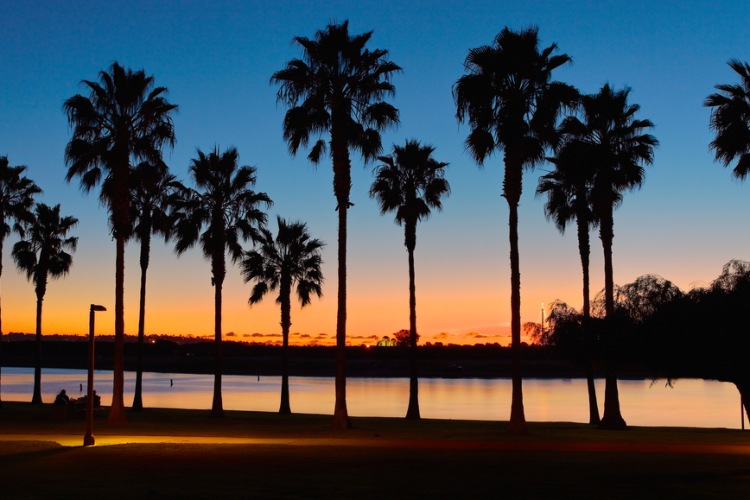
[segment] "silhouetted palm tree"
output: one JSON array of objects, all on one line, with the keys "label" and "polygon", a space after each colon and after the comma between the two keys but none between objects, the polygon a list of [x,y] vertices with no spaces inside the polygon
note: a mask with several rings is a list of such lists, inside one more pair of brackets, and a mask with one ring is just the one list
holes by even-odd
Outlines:
[{"label": "silhouetted palm tree", "polygon": [[726,167],[736,159],[737,163],[733,170],[733,175],[740,180],[744,180],[750,170],[750,65],[733,58],[728,64],[741,78],[741,84],[722,84],[714,87],[721,92],[709,95],[705,102],[705,106],[713,108],[711,111],[710,126],[716,135],[710,146],[714,151],[716,159]]},{"label": "silhouetted palm tree", "polygon": [[33,220],[29,222],[24,238],[13,246],[12,255],[17,267],[26,273],[27,278],[34,283],[37,301],[36,306],[36,345],[34,383],[32,404],[42,404],[41,383],[42,307],[49,278],[56,279],[62,277],[68,273],[72,264],[72,256],[69,252],[75,251],[78,238],[67,236],[70,230],[79,222],[77,218],[70,216],[61,217],[59,204],[52,207],[45,204],[37,204]]},{"label": "silhouetted palm tree", "polygon": [[166,241],[171,233],[172,223],[168,214],[168,209],[170,186],[175,180],[175,176],[169,174],[167,166],[163,163],[153,166],[145,161],[137,166],[133,173],[131,187],[131,219],[134,225],[133,235],[140,243],[140,253],[139,262],[141,271],[140,286],[137,362],[136,367],[136,378],[133,405],[134,410],[143,410],[142,393],[143,349],[145,330],[146,288],[147,271],[149,266],[152,233],[162,235]]},{"label": "silhouetted palm tree", "polygon": [[[274,73],[270,83],[281,85],[276,98],[288,106],[284,121],[284,137],[292,154],[307,146],[311,135],[319,137],[308,154],[309,161],[317,164],[328,150],[332,158],[334,191],[338,213],[338,304],[337,308],[335,402],[333,426],[337,428],[347,428],[351,426],[346,405],[345,351],[346,343],[346,264],[347,212],[350,206],[351,174],[350,150],[358,150],[366,162],[375,158],[382,150],[380,131],[398,122],[398,110],[382,99],[394,94],[394,86],[390,83],[393,73],[400,71],[400,67],[386,60],[387,51],[379,49],[370,50],[365,48],[373,32],[350,36],[347,21],[340,24],[330,24],[323,30],[317,31],[314,38],[295,37],[294,41],[303,48],[303,58],[290,60],[285,68]],[[330,137],[327,145],[324,136]]]},{"label": "silhouetted palm tree", "polygon": [[552,55],[558,47],[554,44],[540,51],[537,27],[518,32],[504,28],[496,37],[493,45],[471,49],[464,63],[467,73],[458,80],[453,89],[459,123],[467,121],[472,129],[465,142],[468,150],[480,166],[493,152],[502,150],[504,157],[503,195],[509,205],[509,227],[511,287],[512,385],[512,401],[509,431],[515,433],[527,432],[523,405],[520,348],[521,321],[520,312],[520,270],[518,244],[518,206],[522,190],[522,176],[524,168],[529,168],[544,160],[546,148],[556,142],[555,123],[563,106],[574,102],[577,94],[573,87],[551,80],[551,71],[571,61],[568,55]]},{"label": "silhouetted palm tree", "polygon": [[280,305],[283,349],[281,397],[279,414],[290,414],[288,350],[291,321],[291,294],[296,285],[296,294],[303,308],[310,303],[312,294],[321,297],[323,278],[321,270],[322,259],[320,253],[324,245],[322,241],[310,237],[305,224],[300,222],[289,222],[277,216],[278,233],[275,239],[268,229],[261,228],[257,248],[247,252],[242,262],[241,267],[245,282],[255,281],[249,301],[251,305],[260,302],[267,292],[279,290],[276,302]]},{"label": "silhouetted palm tree", "polygon": [[[659,143],[653,136],[643,132],[653,126],[652,121],[636,119],[635,115],[641,107],[627,102],[630,89],[614,91],[606,83],[597,94],[582,96],[580,103],[581,117],[570,117],[566,126],[589,145],[591,160],[595,167],[592,195],[592,206],[599,225],[604,254],[605,278],[605,318],[614,320],[615,307],[612,257],[613,229],[613,211],[622,201],[622,192],[640,187],[645,174],[642,164],[650,164],[653,160],[654,149]],[[616,372],[613,362],[607,362],[604,411],[600,425],[607,428],[625,428],[626,424],[620,411]]]},{"label": "silhouetted palm tree", "polygon": [[81,187],[88,192],[103,179],[111,182],[112,189],[101,189],[100,200],[109,210],[111,227],[116,244],[115,300],[115,339],[113,369],[114,374],[112,404],[108,419],[112,423],[123,423],[127,421],[124,404],[124,263],[125,244],[132,231],[129,190],[132,162],[146,161],[155,166],[161,161],[161,149],[163,145],[174,146],[174,132],[171,114],[178,107],[165,99],[166,87],[154,87],[154,79],[142,70],[134,72],[120,66],[116,61],[108,70],[99,72],[99,82],[83,81],[90,91],[89,97],[75,95],[65,102],[64,107],[69,123],[73,128],[73,135],[66,148],[65,156],[68,167],[66,181],[80,176]]},{"label": "silhouetted palm tree", "polygon": [[422,146],[418,141],[410,140],[403,146],[395,146],[392,155],[378,157],[384,163],[376,170],[376,178],[370,189],[370,196],[378,200],[381,213],[395,212],[395,221],[404,227],[405,237],[404,241],[408,254],[410,327],[409,334],[410,356],[410,395],[406,419],[419,419],[418,378],[416,362],[417,344],[416,306],[414,252],[416,244],[416,228],[418,221],[428,219],[432,208],[440,210],[442,206],[441,197],[450,193],[449,183],[444,177],[444,169],[449,164],[440,162],[431,157],[435,149],[431,146]]},{"label": "silhouetted palm tree", "polygon": [[[568,136],[559,149],[555,157],[547,159],[555,165],[555,169],[540,178],[537,194],[546,194],[545,214],[548,220],[552,220],[562,234],[570,222],[576,222],[579,253],[582,267],[583,291],[582,325],[585,330],[590,322],[590,227],[597,223],[592,207],[592,192],[594,175],[590,146],[574,137]],[[600,421],[593,374],[592,359],[585,360],[586,366],[590,416],[589,424],[599,425]],[[584,331],[584,339],[589,335]],[[561,129],[565,130],[565,123]]]},{"label": "silhouetted palm tree", "polygon": [[[32,181],[23,175],[27,166],[10,166],[8,158],[0,155],[0,277],[2,273],[2,262],[3,246],[5,239],[12,231],[23,236],[23,225],[33,220],[32,208],[35,194],[41,193],[41,189]],[[0,347],[2,344],[2,319],[0,313]],[[0,398],[0,407],[2,402]]]},{"label": "silhouetted palm tree", "polygon": [[216,148],[207,155],[198,149],[198,157],[192,160],[189,171],[198,190],[189,188],[178,182],[173,183],[174,192],[170,201],[175,222],[175,248],[178,256],[198,242],[204,255],[211,263],[212,282],[215,292],[215,319],[214,324],[215,346],[215,373],[212,416],[223,416],[223,408],[221,388],[222,364],[221,344],[222,340],[222,288],[226,273],[226,251],[234,263],[243,257],[242,241],[256,241],[259,237],[259,230],[265,223],[268,215],[260,209],[261,205],[269,206],[273,203],[265,193],[257,193],[249,187],[256,185],[255,167],[238,165],[238,151],[233,147],[222,153]]}]

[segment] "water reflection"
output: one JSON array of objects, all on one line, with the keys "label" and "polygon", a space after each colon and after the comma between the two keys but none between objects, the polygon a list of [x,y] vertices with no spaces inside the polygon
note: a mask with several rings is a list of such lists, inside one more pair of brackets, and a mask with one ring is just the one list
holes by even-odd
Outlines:
[{"label": "water reflection", "polygon": [[[740,397],[733,384],[691,379],[676,380],[673,388],[667,387],[664,381],[619,381],[621,410],[628,424],[639,426],[682,426],[740,428]],[[508,420],[510,412],[511,388],[510,379],[421,379],[420,384],[420,410],[423,418],[487,420]],[[555,421],[588,422],[588,411],[585,379],[529,379],[524,381],[524,402],[527,421]],[[145,407],[210,409],[213,387],[213,375],[143,373],[143,402]],[[388,378],[350,378],[347,382],[348,413],[353,416],[373,416],[404,417],[408,403],[408,379]],[[224,409],[277,412],[279,404],[280,377],[225,376],[221,379]],[[332,414],[334,405],[334,378],[310,377],[291,377],[290,384],[292,412],[300,413]],[[51,403],[62,388],[72,397],[82,396],[86,390],[86,371],[80,370],[44,369],[42,381],[43,401]],[[2,374],[2,399],[9,401],[30,401],[33,384],[33,368],[4,368]],[[111,403],[112,371],[95,371],[95,387],[105,406]],[[132,402],[135,374],[126,371],[125,381],[127,406]],[[603,405],[604,380],[597,382],[600,409]]]}]

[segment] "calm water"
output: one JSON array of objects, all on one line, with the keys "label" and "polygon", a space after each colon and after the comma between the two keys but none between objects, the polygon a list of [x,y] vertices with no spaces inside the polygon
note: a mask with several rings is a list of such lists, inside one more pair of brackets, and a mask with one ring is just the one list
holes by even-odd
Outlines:
[{"label": "calm water", "polygon": [[[664,381],[619,381],[619,388],[622,413],[628,424],[639,426],[681,426],[741,428],[740,398],[734,384],[692,379],[679,379],[668,388]],[[420,409],[423,418],[488,420],[507,420],[510,413],[511,388],[510,379],[421,379],[420,384]],[[588,422],[586,383],[581,379],[529,379],[524,381],[525,416],[528,421],[555,421]],[[212,401],[213,375],[145,373],[143,399],[145,407],[209,409]],[[404,417],[408,402],[408,380],[401,378],[349,378],[347,382],[347,403],[350,416],[375,416]],[[230,410],[278,411],[281,377],[224,376],[222,380],[223,408]],[[332,414],[334,403],[334,383],[332,378],[292,377],[290,383],[292,412],[300,413]],[[44,369],[42,379],[43,401],[52,402],[59,391],[64,388],[72,398],[83,395],[86,389],[86,371],[80,370]],[[8,401],[30,401],[33,383],[33,368],[2,368],[2,399]],[[111,400],[112,371],[95,371],[95,388],[102,397],[102,404],[109,405]],[[135,380],[134,372],[125,372],[125,404],[130,406]],[[603,408],[604,380],[597,380],[600,412]]]}]

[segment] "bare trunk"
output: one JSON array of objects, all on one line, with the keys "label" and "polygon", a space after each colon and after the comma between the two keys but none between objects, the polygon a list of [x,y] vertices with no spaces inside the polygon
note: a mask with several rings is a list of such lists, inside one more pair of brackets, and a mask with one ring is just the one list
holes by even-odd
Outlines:
[{"label": "bare trunk", "polygon": [[282,375],[281,396],[279,414],[291,414],[289,388],[289,334],[291,323],[291,285],[288,280],[282,277],[282,284],[280,288],[281,306],[281,321],[283,345],[282,346]]},{"label": "bare trunk", "polygon": [[[600,426],[607,429],[625,429],[627,425],[620,412],[619,396],[614,356],[611,348],[607,348],[605,363],[605,392],[604,411]],[[604,253],[605,279],[605,307],[606,319],[611,321],[614,317],[614,287],[612,258],[613,226],[611,207],[600,221],[600,232]],[[612,336],[613,332],[607,330],[606,335]],[[612,329],[612,323],[608,321],[608,329]]]},{"label": "bare trunk", "polygon": [[108,418],[108,423],[117,425],[127,423],[124,402],[124,268],[125,236],[117,233],[116,240],[115,321],[114,355],[113,364],[113,385],[112,402]]},{"label": "bare trunk", "polygon": [[223,237],[217,246],[220,250],[215,250],[213,260],[212,268],[214,279],[215,302],[214,349],[214,389],[211,416],[216,417],[223,417],[222,384],[222,289],[225,273],[224,241]]},{"label": "bare trunk", "polygon": [[407,223],[405,227],[408,256],[409,278],[410,332],[409,352],[410,354],[410,383],[409,402],[406,417],[406,419],[420,419],[420,414],[418,392],[417,349],[416,297],[415,288],[415,276],[414,253],[416,238],[416,223]]},{"label": "bare trunk", "polygon": [[148,235],[141,235],[141,245],[140,266],[141,270],[140,285],[138,333],[136,374],[136,378],[133,405],[132,406],[133,410],[139,411],[143,409],[142,394],[143,357],[145,330],[146,285],[147,279],[147,270],[149,265],[150,243],[150,230]]},{"label": "bare trunk", "polygon": [[583,338],[586,345],[586,353],[584,361],[586,368],[587,389],[588,393],[589,411],[590,415],[589,420],[589,425],[599,425],[600,421],[596,391],[594,380],[592,361],[590,357],[588,346],[590,341],[588,332],[590,315],[590,249],[589,226],[584,214],[580,213],[576,216],[577,226],[579,251],[582,267],[583,291]]},{"label": "bare trunk", "polygon": [[[0,390],[2,386],[2,372],[1,374],[2,366],[2,345],[3,339],[2,318],[2,314],[1,301],[0,304]],[[0,278],[2,275],[2,262],[3,244],[4,242],[2,238],[0,238]],[[2,408],[2,404],[1,391],[0,392],[0,408]],[[0,220],[4,220],[4,216],[0,219]]]},{"label": "bare trunk", "polygon": [[347,218],[351,185],[351,168],[344,130],[338,130],[342,126],[334,108],[331,132],[331,150],[333,159],[334,181],[334,192],[337,200],[338,220],[338,292],[336,338],[335,398],[335,405],[332,426],[338,429],[346,429],[351,428],[351,423],[348,413],[346,399],[346,341],[347,295],[346,263],[347,255]]},{"label": "bare trunk", "polygon": [[513,434],[527,434],[528,430],[525,419],[522,386],[521,345],[521,326],[520,269],[520,262],[518,240],[518,206],[522,190],[522,163],[516,155],[506,149],[503,188],[503,194],[509,206],[509,235],[511,278],[511,360],[512,394],[511,412],[508,431]]},{"label": "bare trunk", "polygon": [[36,314],[35,365],[33,394],[31,403],[39,405],[43,403],[42,399],[41,388],[42,354],[42,317],[43,295],[37,293]]},{"label": "bare trunk", "polygon": [[115,331],[114,346],[112,402],[108,418],[109,424],[127,424],[124,401],[124,289],[125,267],[125,245],[130,233],[130,226],[128,178],[130,169],[128,143],[126,138],[119,138],[114,157],[115,163],[112,174],[114,189],[112,195],[111,217],[116,246],[115,305]]}]

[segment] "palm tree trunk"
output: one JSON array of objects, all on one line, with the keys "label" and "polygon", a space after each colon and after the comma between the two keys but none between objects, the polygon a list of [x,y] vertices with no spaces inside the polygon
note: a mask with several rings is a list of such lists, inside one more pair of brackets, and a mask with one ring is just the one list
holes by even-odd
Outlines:
[{"label": "palm tree trunk", "polygon": [[291,323],[290,313],[291,305],[291,285],[285,282],[280,288],[281,306],[281,320],[283,344],[282,347],[282,376],[281,395],[279,413],[287,415],[291,414],[289,388],[289,334]]},{"label": "palm tree trunk", "polygon": [[351,186],[351,168],[345,136],[346,132],[342,130],[341,119],[338,115],[337,104],[332,103],[331,150],[333,159],[334,181],[334,192],[337,200],[338,220],[338,291],[336,339],[335,398],[335,405],[332,426],[337,429],[346,429],[351,428],[351,422],[348,415],[346,400],[346,340],[347,294],[346,266],[347,252],[347,219]]},{"label": "palm tree trunk", "polygon": [[407,233],[406,237],[408,254],[409,280],[410,331],[409,351],[410,355],[410,372],[409,403],[405,419],[420,419],[420,414],[418,392],[417,351],[416,297],[415,288],[415,276],[414,253],[416,234],[416,229],[415,224],[407,223],[405,229]]},{"label": "palm tree trunk", "polygon": [[[585,216],[579,212],[576,218],[577,226],[579,251],[582,267],[583,291],[583,335],[584,341],[587,345],[589,341],[587,329],[589,328],[590,308],[590,249],[589,226]],[[593,373],[593,367],[591,359],[587,349],[587,353],[584,360],[586,371],[587,386],[590,418],[589,417],[589,425],[600,425],[600,419]]]},{"label": "palm tree trunk", "polygon": [[215,363],[214,376],[214,388],[211,415],[213,417],[223,417],[222,384],[222,289],[225,276],[225,243],[223,238],[219,237],[214,239],[216,246],[212,260],[212,273],[214,278],[215,296],[215,320],[214,359]]},{"label": "palm tree trunk", "polygon": [[[1,371],[2,367],[2,344],[3,340],[2,317],[2,313],[1,300],[0,303],[0,389],[2,386],[2,375]],[[4,244],[3,238],[0,238],[0,278],[2,275],[2,262],[3,242]],[[0,392],[0,408],[2,408],[2,404],[1,391]]]},{"label": "palm tree trunk", "polygon": [[741,381],[735,381],[735,385],[740,393],[742,406],[745,412],[745,416],[750,423],[750,382],[746,378]]},{"label": "palm tree trunk", "polygon": [[335,405],[332,426],[338,429],[350,428],[351,424],[348,414],[346,399],[346,293],[346,255],[347,213],[348,209],[347,204],[339,204],[338,251],[338,303],[336,337],[335,399]]},{"label": "palm tree trunk", "polygon": [[36,313],[36,319],[35,360],[34,383],[33,394],[31,404],[42,405],[41,382],[42,356],[42,315],[43,295],[37,294]]},{"label": "palm tree trunk", "polygon": [[136,378],[133,405],[133,410],[139,411],[143,409],[142,392],[143,356],[145,329],[145,314],[146,292],[147,270],[149,265],[150,243],[150,230],[148,235],[142,235],[141,241],[140,264],[141,272],[139,306],[139,317],[138,330],[137,353]]},{"label": "palm tree trunk", "polygon": [[503,188],[503,194],[509,206],[509,234],[511,277],[511,360],[512,394],[511,412],[508,431],[513,434],[526,434],[528,430],[525,419],[522,386],[521,347],[520,342],[521,326],[520,269],[520,262],[518,242],[518,206],[522,190],[522,163],[514,160],[514,154],[509,153],[506,148]]},{"label": "palm tree trunk", "polygon": [[113,385],[112,402],[108,418],[108,423],[117,425],[127,423],[124,402],[124,292],[125,238],[122,232],[116,231],[116,265],[115,288],[115,327],[113,373]]},{"label": "palm tree trunk", "polygon": [[[614,355],[612,346],[606,347],[605,374],[605,392],[604,411],[600,426],[608,429],[623,429],[627,427],[620,411],[619,396]],[[605,279],[605,312],[609,330],[605,333],[610,337],[613,335],[611,322],[614,318],[614,287],[612,258],[613,228],[613,220],[611,208],[600,221],[600,232],[604,253]],[[604,344],[611,344],[610,341]]]}]

